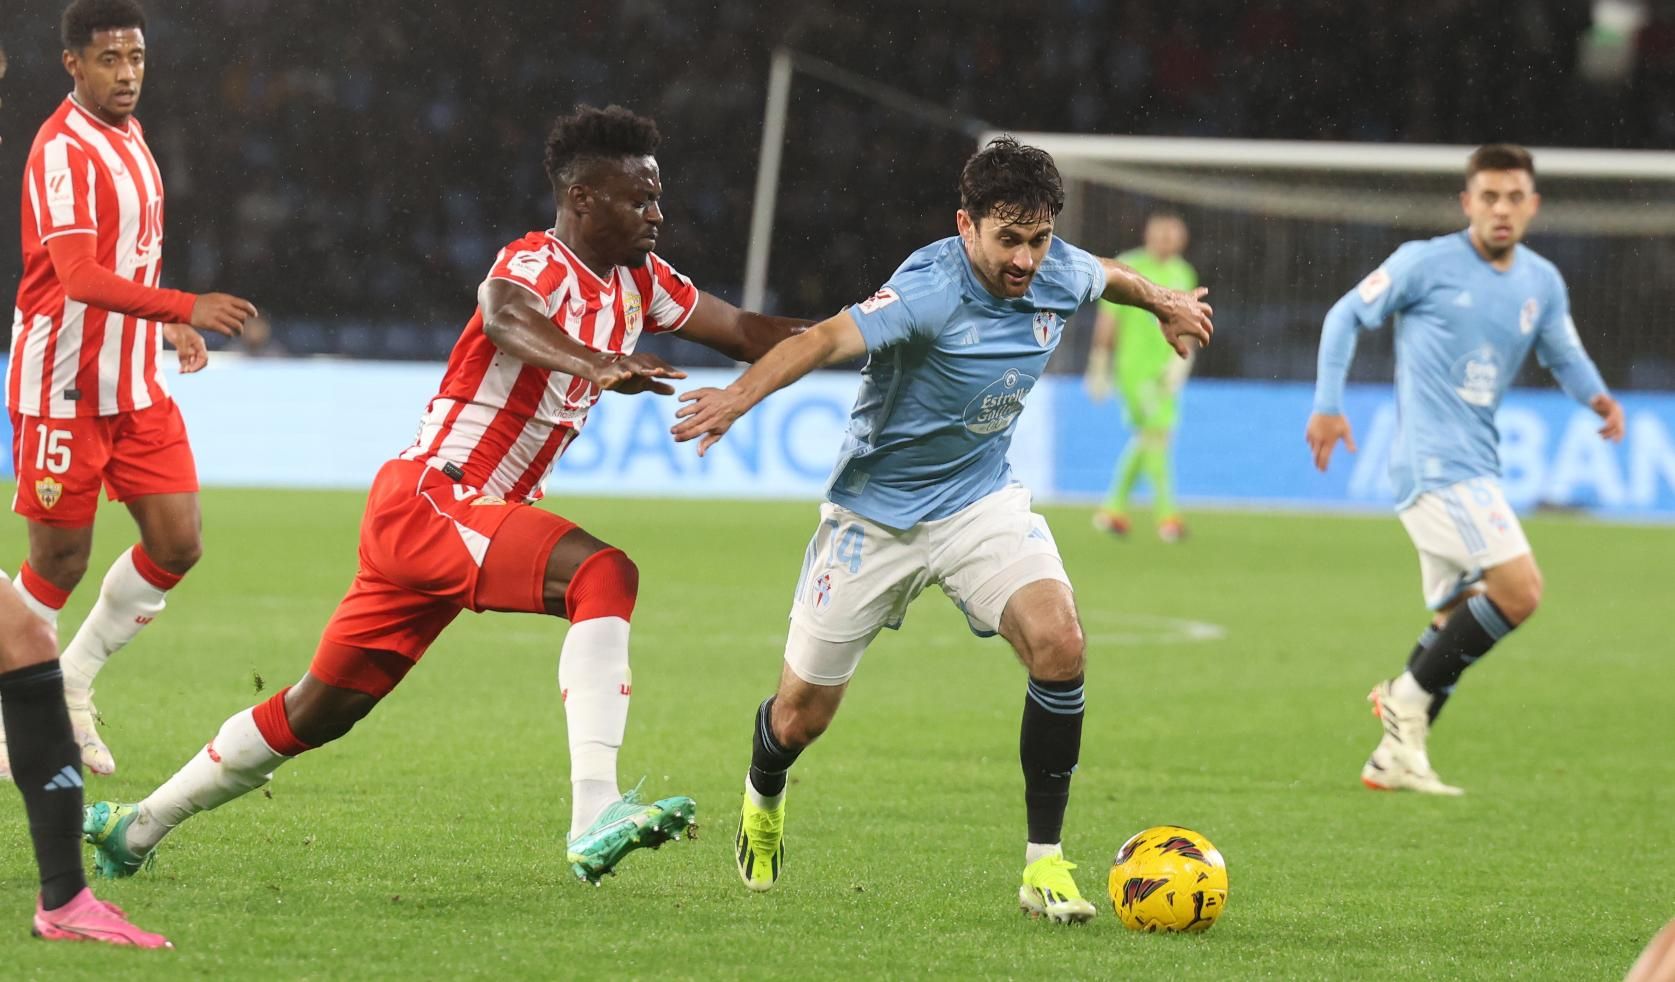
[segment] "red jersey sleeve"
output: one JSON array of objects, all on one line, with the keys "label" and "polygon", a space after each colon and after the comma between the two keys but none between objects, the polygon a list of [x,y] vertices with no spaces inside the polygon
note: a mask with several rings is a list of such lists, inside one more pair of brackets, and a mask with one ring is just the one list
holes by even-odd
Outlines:
[{"label": "red jersey sleeve", "polygon": [[651,274],[652,292],[647,310],[645,332],[653,334],[678,330],[692,314],[698,302],[699,292],[691,281],[655,254],[649,254],[648,267]]},{"label": "red jersey sleeve", "polygon": [[38,237],[43,243],[56,236],[73,233],[97,234],[94,165],[84,148],[66,136],[60,135],[42,145],[28,167],[29,192],[36,220]]},{"label": "red jersey sleeve", "polygon": [[556,312],[557,294],[570,273],[549,244],[529,236],[513,242],[500,251],[486,280],[505,280],[527,289],[538,297],[549,317]]},{"label": "red jersey sleeve", "polygon": [[47,248],[54,271],[67,297],[95,307],[120,312],[133,317],[173,323],[190,323],[197,296],[184,291],[148,286],[122,277],[97,263],[95,241],[81,236],[65,236],[48,241]]}]

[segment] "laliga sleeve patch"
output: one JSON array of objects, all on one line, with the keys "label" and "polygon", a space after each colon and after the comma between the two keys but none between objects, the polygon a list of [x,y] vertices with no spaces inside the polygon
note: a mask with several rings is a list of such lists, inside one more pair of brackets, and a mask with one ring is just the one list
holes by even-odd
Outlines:
[{"label": "laliga sleeve patch", "polygon": [[893,288],[886,286],[877,291],[873,296],[859,304],[860,311],[864,314],[872,314],[885,307],[898,301],[900,297]]},{"label": "laliga sleeve patch", "polygon": [[1381,266],[1365,277],[1358,287],[1358,294],[1363,303],[1371,304],[1389,288],[1392,281],[1387,271]]},{"label": "laliga sleeve patch", "polygon": [[68,167],[46,170],[44,177],[47,204],[50,220],[54,226],[66,226],[75,224],[75,190],[71,172]]},{"label": "laliga sleeve patch", "polygon": [[525,251],[514,254],[505,261],[506,274],[534,285],[547,266],[547,257],[541,252]]}]

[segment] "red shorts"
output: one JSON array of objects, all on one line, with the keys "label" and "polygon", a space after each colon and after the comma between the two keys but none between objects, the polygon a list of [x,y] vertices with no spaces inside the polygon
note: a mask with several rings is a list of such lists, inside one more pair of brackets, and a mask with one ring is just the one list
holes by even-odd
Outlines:
[{"label": "red shorts", "polygon": [[[578,526],[562,517],[527,504],[508,502],[452,480],[440,471],[416,461],[393,460],[382,466],[370,490],[360,532],[359,568],[350,589],[323,631],[321,647],[310,670],[321,682],[383,695],[463,609],[545,612],[543,593],[548,558],[560,538]],[[366,672],[388,675],[392,669],[363,664],[363,651],[392,652],[408,664],[392,666],[397,678],[368,686]]]},{"label": "red shorts", "polygon": [[67,418],[44,418],[12,413],[14,466],[18,481],[13,510],[33,522],[60,527],[86,527],[93,524],[101,482],[111,500],[128,501],[145,495],[198,492],[199,484],[184,422],[175,402],[171,399],[144,409],[114,415]]}]

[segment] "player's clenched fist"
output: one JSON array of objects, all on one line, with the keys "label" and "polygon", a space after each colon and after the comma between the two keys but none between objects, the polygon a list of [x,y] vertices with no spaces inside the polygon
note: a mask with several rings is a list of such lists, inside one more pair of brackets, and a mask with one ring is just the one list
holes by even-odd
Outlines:
[{"label": "player's clenched fist", "polygon": [[612,360],[596,373],[595,380],[602,390],[631,394],[645,392],[667,395],[674,393],[673,385],[655,380],[661,378],[684,379],[687,373],[674,368],[662,359],[650,354],[634,354]]},{"label": "player's clenched fist", "polygon": [[1349,452],[1354,453],[1356,448],[1350,424],[1344,415],[1316,413],[1310,416],[1306,430],[1306,438],[1318,470],[1325,471],[1336,444],[1341,439]]},{"label": "player's clenched fist", "polygon": [[238,336],[242,331],[245,323],[257,313],[255,306],[247,300],[223,293],[206,293],[199,296],[193,305],[189,326],[204,330],[209,330],[227,336]]}]

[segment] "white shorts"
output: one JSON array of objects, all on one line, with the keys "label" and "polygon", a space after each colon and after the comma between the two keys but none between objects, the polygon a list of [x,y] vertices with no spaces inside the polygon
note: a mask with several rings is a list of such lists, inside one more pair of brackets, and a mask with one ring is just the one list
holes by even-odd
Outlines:
[{"label": "white shorts", "polygon": [[1497,480],[1487,477],[1479,477],[1421,494],[1413,504],[1398,514],[1419,554],[1423,591],[1427,604],[1433,611],[1449,606],[1482,577],[1484,571],[1532,552],[1513,508],[1508,505]]},{"label": "white shorts", "polygon": [[821,523],[808,546],[791,607],[792,636],[829,644],[789,644],[785,658],[800,678],[818,684],[839,684],[852,676],[864,646],[847,643],[873,637],[882,628],[899,629],[909,605],[926,586],[937,583],[966,616],[972,631],[982,637],[995,635],[1006,603],[1019,588],[1041,579],[1070,584],[1045,518],[1031,511],[1031,494],[1016,484],[987,495],[947,518],[923,522],[905,531],[890,530],[830,501],[821,505]]}]

